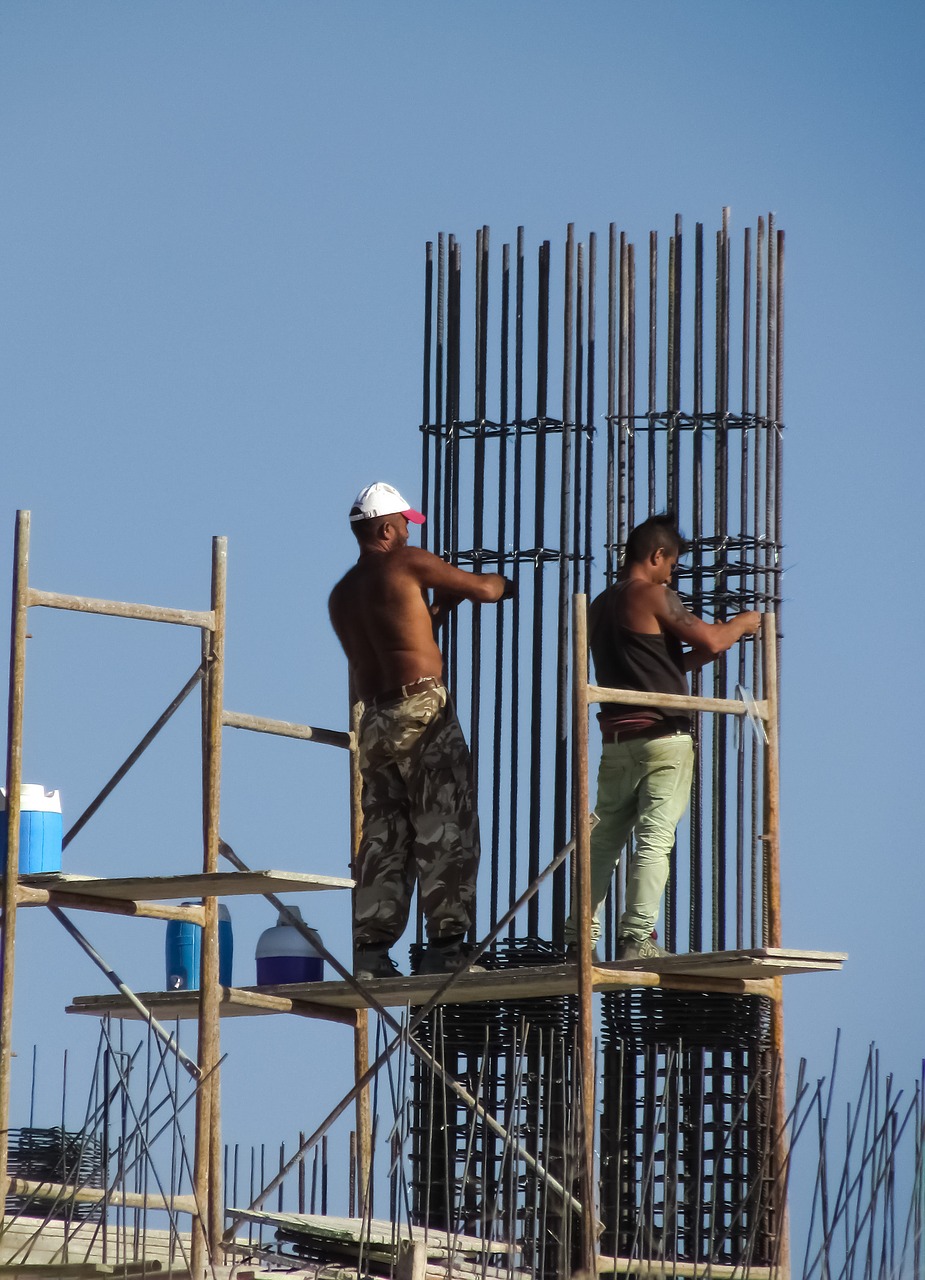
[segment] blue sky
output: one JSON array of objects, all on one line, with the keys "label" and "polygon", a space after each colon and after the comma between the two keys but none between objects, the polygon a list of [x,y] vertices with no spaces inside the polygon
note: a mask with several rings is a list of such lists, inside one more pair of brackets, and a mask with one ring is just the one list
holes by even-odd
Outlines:
[{"label": "blue sky", "polygon": [[[851,952],[846,972],[787,981],[787,1051],[824,1073],[839,1025],[849,1065],[876,1039],[888,1067],[911,1085],[922,1058],[920,924],[925,879],[919,818],[922,605],[916,588],[922,460],[918,389],[922,353],[923,9],[911,3],[484,3],[26,3],[10,0],[0,8],[0,345],[0,564],[10,564],[15,509],[33,510],[33,582],[49,589],[204,608],[212,534],[229,536],[228,707],[338,727],[346,722],[346,672],[326,619],[326,593],[355,553],[343,515],[357,489],[380,476],[415,492],[419,481],[420,347],[424,241],[447,229],[470,245],[482,222],[507,241],[522,222],[531,243],[618,224],[641,244],[651,227],[668,234],[676,211],[712,231],[729,204],[735,235],[772,209],[787,234],[783,864],[785,944]],[[59,788],[74,817],[196,667],[196,637],[139,624],[32,612],[28,676],[26,776]],[[343,874],[346,850],[343,761],[330,751],[225,732],[224,834],[251,863]],[[97,874],[196,865],[196,715],[190,705],[68,853],[67,869]],[[255,1029],[229,1023],[226,1115],[231,1137],[285,1139],[338,1096],[337,1073],[312,1071],[313,1056],[349,1058],[339,1031],[267,1018]],[[16,1014],[21,1073],[37,1040],[52,1112],[61,1045],[95,1046],[96,1029],[60,1013],[68,997],[101,984],[51,919],[23,916]],[[159,985],[162,926],[92,918],[79,922],[136,987]],[[270,909],[232,904],[239,953],[247,965]],[[304,1117],[280,1103],[265,1059],[291,1062],[291,1086],[305,1089]],[[347,906],[327,899],[316,916],[344,955]],[[256,1084],[268,1092],[259,1116],[249,1103]]]}]

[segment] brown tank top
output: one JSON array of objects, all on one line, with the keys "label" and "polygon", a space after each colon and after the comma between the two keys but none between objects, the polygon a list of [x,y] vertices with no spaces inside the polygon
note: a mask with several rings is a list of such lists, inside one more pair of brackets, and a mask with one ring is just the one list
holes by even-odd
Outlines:
[{"label": "brown tank top", "polygon": [[[623,627],[618,620],[619,591],[612,586],[593,601],[589,611],[589,637],[597,684],[603,687],[632,689],[645,692],[660,692],[685,696],[690,692],[684,665],[683,646],[678,638],[669,633],[639,633]],[[634,731],[664,722],[665,732],[691,732],[690,716],[673,714],[658,708],[645,708],[616,703],[603,704],[598,716],[603,730]]]}]

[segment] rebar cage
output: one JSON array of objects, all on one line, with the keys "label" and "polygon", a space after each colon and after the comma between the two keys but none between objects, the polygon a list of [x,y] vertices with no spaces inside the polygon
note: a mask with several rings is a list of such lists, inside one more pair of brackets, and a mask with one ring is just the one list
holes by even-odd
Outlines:
[{"label": "rebar cage", "polygon": [[[745,231],[736,268],[728,209],[715,236],[713,288],[708,287],[703,225],[696,224],[692,261],[684,259],[681,217],[675,217],[664,264],[658,232],[648,235],[647,282],[637,284],[635,244],[612,223],[606,263],[600,265],[595,233],[579,244],[570,225],[560,255],[544,240],[530,270],[523,229],[493,257],[489,227],[477,231],[471,274],[465,273],[460,239],[441,233],[425,259],[422,461],[426,543],[436,554],[475,571],[496,570],[513,579],[517,594],[509,606],[452,617],[443,636],[449,684],[468,728],[479,792],[483,850],[479,932],[494,924],[566,840],[571,827],[570,597],[574,591],[594,596],[615,578],[627,534],[635,523],[658,510],[672,511],[692,544],[676,586],[693,611],[715,621],[750,607],[781,612],[784,238],[771,215]],[[728,999],[702,996],[707,1032],[690,1019],[665,1041],[627,1037],[615,1012],[629,997],[610,997],[605,1047],[602,1200],[612,1249],[643,1248],[653,1220],[679,1256],[706,1257],[707,1205],[751,1204],[748,1215],[732,1210],[716,1245],[724,1258],[737,1258],[745,1247],[767,1253],[774,1228],[768,1196],[756,1211],[754,1185],[768,1172],[757,1108],[767,1096],[767,1018],[749,1004],[753,1032],[732,1050],[724,1041]],[[689,815],[679,830],[664,907],[665,941],[671,951],[761,947],[768,939],[760,732],[755,722],[731,731],[724,717],[697,716],[696,765]],[[722,697],[762,697],[758,646],[742,642],[692,681],[692,692]],[[569,871],[563,866],[509,930],[561,946],[570,894]],[[646,1178],[646,1161],[654,1150],[654,1082],[671,1077],[662,1110],[679,1132],[700,1134]],[[629,850],[606,905],[602,951],[612,959]],[[606,298],[605,412],[598,406],[598,277]],[[710,1153],[739,1107],[744,1108],[735,1151],[727,1157]],[[695,1183],[710,1192],[699,1208],[676,1208]],[[478,1056],[485,1030],[481,1025],[470,1048]]]}]

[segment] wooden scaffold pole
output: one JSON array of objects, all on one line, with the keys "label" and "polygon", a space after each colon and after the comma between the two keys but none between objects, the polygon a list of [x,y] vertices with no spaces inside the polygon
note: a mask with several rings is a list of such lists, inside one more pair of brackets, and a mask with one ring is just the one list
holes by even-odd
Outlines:
[{"label": "wooden scaffold pole", "polygon": [[588,770],[588,677],[587,604],[585,594],[576,594],[573,598],[573,781],[576,878],[579,908],[578,931],[579,959],[579,1021],[583,1151],[582,1174],[581,1257],[583,1270],[590,1276],[596,1275],[597,1218],[595,1195],[594,1153],[595,1081],[594,1056],[592,943],[591,930],[589,781]]},{"label": "wooden scaffold pole", "polygon": [[[372,1154],[370,1091],[367,1085],[356,1096],[356,1184],[358,1217],[364,1217],[369,1209],[369,1198],[371,1194]],[[358,760],[359,725],[363,705],[357,701],[351,688],[350,726],[352,738],[350,753],[350,811],[351,875],[356,879],[356,861],[362,829],[362,784]],[[354,1033],[354,1064],[356,1081],[361,1080],[369,1070],[369,1027],[368,1008],[357,1009]],[[355,888],[350,896],[355,900]]]},{"label": "wooden scaffold pole", "polygon": [[[767,707],[764,794],[764,833],[766,853],[767,920],[768,946],[782,948],[780,863],[780,775],[777,641],[776,616],[768,612],[763,618],[761,629],[764,695]],[[784,1018],[782,977],[774,978],[775,997],[772,1002],[770,1035],[775,1074],[775,1090],[772,1102],[772,1131],[776,1148],[774,1152],[776,1201],[775,1207],[778,1229],[776,1251],[778,1274],[787,1278],[790,1273],[789,1217],[786,1190],[787,1186],[788,1148],[785,1129],[787,1116],[784,1063]]]},{"label": "wooden scaffold pole", "polygon": [[22,779],[22,752],[26,635],[27,631],[30,512],[21,510],[17,514],[15,534],[11,621],[11,637],[6,784],[7,853],[3,886],[2,961],[2,1013],[0,1017],[0,1192],[5,1200],[8,1183],[8,1151],[11,1073],[13,993],[14,988],[17,887],[19,871],[20,797]]},{"label": "wooden scaffold pole", "polygon": [[[203,1079],[197,1096],[195,1130],[194,1193],[201,1216],[192,1220],[191,1271],[196,1280],[205,1273],[207,1264],[217,1265],[222,1259],[223,1207],[221,1177],[221,1125],[219,1064],[220,1050],[220,1001],[218,931],[218,902],[214,896],[203,899],[205,921],[202,933],[198,1037],[198,1060]],[[203,686],[203,871],[210,874],[218,870],[221,775],[221,740],[223,701],[227,560],[226,538],[214,538],[212,548],[212,628],[203,629],[203,653],[208,665]]]}]

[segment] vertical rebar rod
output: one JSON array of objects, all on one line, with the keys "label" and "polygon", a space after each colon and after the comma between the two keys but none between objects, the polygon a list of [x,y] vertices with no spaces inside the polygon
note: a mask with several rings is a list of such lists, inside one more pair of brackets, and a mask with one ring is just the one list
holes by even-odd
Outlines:
[{"label": "vertical rebar rod", "polygon": [[[682,302],[683,240],[681,215],[676,213],[671,247],[669,276],[668,369],[669,380],[667,458],[667,505],[678,520],[680,513],[681,477],[681,443],[680,410],[681,398]],[[677,858],[672,857],[665,899],[665,915],[667,946],[672,950],[677,948],[678,872]]]},{"label": "vertical rebar rod", "polygon": [[584,539],[584,574],[580,589],[590,597],[591,587],[593,487],[593,468],[595,431],[596,323],[597,288],[597,233],[590,232],[588,242],[587,311],[587,358],[586,425]]},{"label": "vertical rebar rod", "polygon": [[[728,575],[728,479],[729,345],[730,290],[729,285],[729,208],[724,207],[722,217],[722,226],[717,238],[716,385],[715,475],[714,488],[715,589],[714,616],[717,621],[726,620],[729,589]],[[727,880],[727,722],[725,717],[715,717],[713,725],[714,755],[714,798],[715,910],[714,949],[724,949],[726,944]],[[727,657],[722,653],[714,663],[714,696],[725,697],[727,681]]]},{"label": "vertical rebar rod", "polygon": [[648,355],[648,405],[647,409],[648,427],[648,499],[647,514],[653,514],[656,510],[656,473],[655,422],[657,402],[656,378],[657,374],[657,295],[658,249],[657,233],[651,230],[649,241],[649,306],[648,329],[649,338]]},{"label": "vertical rebar rod", "polygon": [[[749,561],[748,544],[748,509],[750,444],[749,417],[751,331],[751,227],[746,227],[744,233],[742,288],[741,374],[740,490],[739,499],[740,559],[740,601],[747,601],[753,584],[747,575]],[[735,850],[737,879],[739,886],[736,922],[736,949],[745,947],[745,927],[743,889],[746,877],[745,844],[745,773],[747,760],[754,747],[747,732],[739,731],[736,771],[736,841]],[[737,678],[738,684],[743,687],[747,685],[746,662],[746,646],[739,644]],[[754,847],[754,833],[750,833],[749,846]]]},{"label": "vertical rebar rod", "polygon": [[[703,342],[703,223],[697,223],[695,229],[695,257],[693,366],[692,516],[692,534],[693,544],[691,598],[693,612],[700,616],[703,611],[704,579],[704,558],[703,549],[704,527],[703,497],[704,481],[703,452],[704,447],[703,386],[704,347]],[[695,754],[691,795],[689,921],[689,946],[692,951],[702,951],[703,923],[703,751],[698,749]],[[699,668],[692,673],[691,687],[695,696],[701,696],[703,679]],[[694,719],[696,740],[700,749],[703,739],[704,716],[698,713]]]},{"label": "vertical rebar rod", "polygon": [[666,368],[667,390],[666,502],[667,509],[678,514],[680,495],[680,437],[678,415],[680,404],[681,315],[682,245],[680,215],[675,215],[675,234],[670,238],[669,251],[668,285],[667,348]]},{"label": "vertical rebar rod", "polygon": [[[421,489],[422,511],[426,518],[431,512],[429,491],[430,475],[430,459],[433,442],[428,430],[431,420],[431,397],[433,330],[433,285],[434,265],[433,242],[427,241],[425,253],[425,282],[424,305],[422,398],[422,480]],[[421,544],[426,550],[428,543],[429,528],[426,520],[421,529]]]},{"label": "vertical rebar rod", "polygon": [[618,324],[617,300],[618,289],[617,224],[611,223],[609,227],[608,255],[607,400],[605,527],[605,572],[608,585],[612,580],[614,573],[614,545],[616,540],[615,493],[619,504],[619,496],[622,492],[622,468],[617,460],[620,455],[620,431],[615,422],[617,398]]},{"label": "vertical rebar rod", "polygon": [[[766,582],[762,569],[764,559],[762,544],[762,503],[761,480],[762,461],[763,363],[764,324],[763,319],[764,297],[764,261],[765,243],[764,220],[760,215],[757,222],[755,269],[754,406],[755,421],[753,474],[752,531],[755,566],[755,602],[757,607]],[[757,752],[752,752],[751,789],[752,937],[765,946],[766,922],[764,912],[763,879],[763,849],[759,841],[759,765]],[[754,645],[752,649],[752,689],[758,689],[761,676],[760,646]]]},{"label": "vertical rebar rod", "polygon": [[[542,728],[544,559],[546,482],[548,362],[549,342],[549,304],[550,242],[545,240],[539,250],[538,273],[536,411],[537,418],[533,542],[535,557],[533,579],[533,617],[531,673],[531,695],[533,702],[530,739],[530,781],[528,879],[532,882],[538,873],[541,835],[542,753]],[[528,933],[535,935],[539,932],[539,902],[533,897],[528,907]]]},{"label": "vertical rebar rod", "polygon": [[433,442],[434,453],[432,533],[431,546],[434,553],[440,555],[443,551],[443,479],[446,412],[445,405],[446,319],[446,252],[445,235],[441,231],[438,235],[437,281],[437,308],[434,394],[435,416]]},{"label": "vertical rebar rod", "polygon": [[[774,539],[776,551],[780,554],[783,544],[782,517],[783,483],[782,451],[783,447],[782,427],[783,423],[784,321],[784,289],[785,233],[780,229],[777,233],[777,268],[775,352],[775,426],[773,435],[775,460],[774,513]],[[775,575],[774,606],[776,617],[778,647],[782,638],[781,622],[782,588],[782,566],[777,562]]]},{"label": "vertical rebar rod", "polygon": [[[557,582],[556,678],[554,769],[555,785],[553,809],[553,845],[559,849],[565,842],[571,807],[568,774],[570,710],[568,689],[570,600],[570,571],[568,551],[570,540],[573,491],[572,483],[573,443],[573,375],[575,304],[575,256],[574,223],[567,226],[564,256],[564,285],[562,318],[561,459],[559,482],[559,512]],[[564,925],[567,870],[564,866],[554,875],[552,906],[552,939],[559,943]]]},{"label": "vertical rebar rod", "polygon": [[[618,432],[620,457],[619,474],[618,521],[616,540],[621,544],[625,542],[627,533],[634,520],[633,512],[628,497],[630,480],[629,475],[632,469],[629,448],[635,425],[630,418],[629,407],[630,350],[629,341],[630,315],[629,280],[629,247],[625,233],[621,233],[620,240],[619,285],[620,301],[619,324],[619,355],[618,388],[619,423]],[[618,570],[618,561],[614,556],[609,567],[608,582],[613,581]]]},{"label": "vertical rebar rod", "polygon": [[[488,226],[483,226],[477,234],[475,310],[475,435],[473,453],[472,533],[473,571],[481,574],[484,546],[485,444],[485,423],[487,407],[487,361],[489,278],[489,246],[490,234]],[[470,718],[470,745],[473,797],[477,809],[479,786],[480,736],[482,620],[481,607],[474,603],[471,609],[470,648],[471,675]]]},{"label": "vertical rebar rod", "polygon": [[627,332],[628,352],[628,366],[627,385],[629,436],[627,444],[628,473],[622,536],[624,540],[630,524],[634,518],[636,499],[635,469],[636,465],[636,438],[635,434],[636,414],[636,279],[635,246],[628,242],[627,247],[628,271],[628,328]]},{"label": "vertical rebar rod", "polygon": [[767,588],[776,609],[777,587],[777,569],[774,533],[776,526],[775,498],[776,490],[776,453],[777,427],[779,419],[777,401],[777,324],[778,320],[777,299],[777,253],[778,241],[773,213],[768,214],[767,326],[766,397],[767,402],[766,459],[765,465],[766,561],[768,568],[768,581]]},{"label": "vertical rebar rod", "polygon": [[[524,227],[518,226],[516,245],[514,411],[515,425],[513,475],[512,547],[513,551],[512,575],[515,591],[511,612],[511,696],[510,711],[511,721],[510,754],[511,779],[509,889],[509,901],[515,901],[517,892],[517,862],[520,791],[520,701],[521,569],[523,437],[524,315],[525,261],[524,246]],[[510,936],[514,937],[516,926],[512,919],[509,929]]]},{"label": "vertical rebar rod", "polygon": [[[491,837],[490,921],[493,927],[499,916],[502,767],[505,685],[505,668],[506,610],[498,608],[495,612],[495,691],[492,754]],[[499,413],[500,433],[498,441],[498,517],[496,535],[498,558],[497,570],[503,575],[507,566],[506,545],[507,490],[508,484],[509,382],[510,294],[510,245],[505,243],[502,248],[502,265],[499,375]],[[513,863],[515,855],[512,848],[509,855]]]},{"label": "vertical rebar rod", "polygon": [[[460,437],[461,321],[461,247],[454,237],[450,237],[448,296],[448,335],[447,404],[447,459],[445,485],[445,514],[447,530],[447,548],[451,561],[455,563],[459,553]],[[451,690],[455,699],[457,688],[458,633],[458,615],[455,610],[450,612],[446,625],[447,642],[446,662]]]},{"label": "vertical rebar rod", "polygon": [[574,405],[572,437],[573,443],[573,499],[571,543],[572,569],[571,591],[575,593],[581,589],[582,562],[582,531],[585,496],[585,451],[591,444],[583,428],[585,404],[585,291],[586,273],[585,246],[580,242],[577,247],[574,336]]}]

